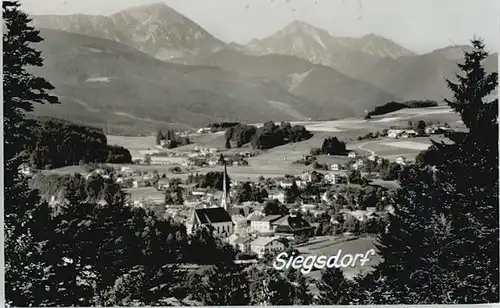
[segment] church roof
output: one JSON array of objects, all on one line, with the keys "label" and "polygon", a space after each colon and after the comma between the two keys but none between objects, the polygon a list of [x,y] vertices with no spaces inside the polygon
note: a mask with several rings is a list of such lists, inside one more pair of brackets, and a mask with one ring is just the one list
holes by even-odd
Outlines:
[{"label": "church roof", "polygon": [[224,222],[232,222],[231,216],[229,214],[224,208],[220,207],[215,207],[217,208],[213,208],[197,209],[195,210],[195,214],[201,224],[219,223]]}]

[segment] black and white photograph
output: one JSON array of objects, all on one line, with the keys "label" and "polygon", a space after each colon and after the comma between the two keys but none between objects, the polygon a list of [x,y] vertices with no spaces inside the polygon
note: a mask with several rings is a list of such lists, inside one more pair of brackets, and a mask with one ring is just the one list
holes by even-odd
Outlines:
[{"label": "black and white photograph", "polygon": [[285,306],[491,304],[500,303],[499,277],[498,54],[500,47],[500,2],[496,0],[2,0],[2,178],[0,305],[10,307]]}]

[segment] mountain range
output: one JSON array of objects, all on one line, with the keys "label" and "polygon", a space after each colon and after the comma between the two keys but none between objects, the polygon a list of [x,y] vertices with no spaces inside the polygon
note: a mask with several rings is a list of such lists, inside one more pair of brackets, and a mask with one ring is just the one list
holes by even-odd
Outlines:
[{"label": "mountain range", "polygon": [[[127,9],[110,16],[72,15],[55,15],[33,16],[34,26],[42,28],[41,35],[45,40],[39,45],[46,59],[44,67],[36,70],[52,82],[63,104],[56,106],[43,106],[36,109],[37,114],[70,118],[74,117],[85,123],[112,128],[112,132],[151,131],[160,126],[187,128],[198,127],[214,121],[234,121],[251,122],[338,118],[362,115],[367,110],[391,100],[424,99],[440,100],[450,95],[443,78],[453,78],[457,70],[456,61],[460,61],[467,46],[450,46],[427,54],[419,55],[379,35],[369,34],[359,38],[334,37],[326,31],[300,21],[293,22],[271,36],[242,45],[234,43],[225,44],[193,21],[162,3]],[[497,71],[497,55],[493,54],[485,62],[488,71]]]}]

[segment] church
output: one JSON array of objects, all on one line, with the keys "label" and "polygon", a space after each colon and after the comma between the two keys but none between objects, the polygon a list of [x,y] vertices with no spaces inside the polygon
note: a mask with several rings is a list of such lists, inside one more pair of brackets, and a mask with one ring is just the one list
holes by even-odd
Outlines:
[{"label": "church", "polygon": [[190,219],[186,224],[188,234],[192,233],[196,228],[209,225],[213,227],[216,234],[222,237],[229,237],[234,231],[234,225],[230,213],[230,203],[228,199],[227,184],[227,168],[224,163],[223,186],[223,191],[220,206],[200,209],[195,209]]}]

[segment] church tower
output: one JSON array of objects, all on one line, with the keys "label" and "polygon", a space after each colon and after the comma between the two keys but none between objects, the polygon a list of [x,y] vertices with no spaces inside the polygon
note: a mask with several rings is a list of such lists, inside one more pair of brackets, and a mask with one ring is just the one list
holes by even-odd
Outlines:
[{"label": "church tower", "polygon": [[228,197],[227,190],[227,183],[228,179],[227,173],[227,169],[225,161],[224,162],[223,184],[223,192],[221,200],[221,206],[219,206],[223,208],[227,211],[229,211]]}]

